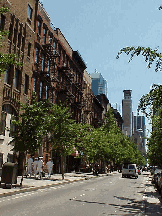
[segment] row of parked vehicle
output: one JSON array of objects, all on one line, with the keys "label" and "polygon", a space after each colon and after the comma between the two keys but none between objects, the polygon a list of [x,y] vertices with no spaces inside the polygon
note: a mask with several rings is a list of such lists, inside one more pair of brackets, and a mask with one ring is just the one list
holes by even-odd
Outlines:
[{"label": "row of parked vehicle", "polygon": [[152,184],[154,184],[157,189],[159,193],[159,195],[160,193],[162,198],[162,169],[156,166],[155,166],[150,170],[152,177]]}]

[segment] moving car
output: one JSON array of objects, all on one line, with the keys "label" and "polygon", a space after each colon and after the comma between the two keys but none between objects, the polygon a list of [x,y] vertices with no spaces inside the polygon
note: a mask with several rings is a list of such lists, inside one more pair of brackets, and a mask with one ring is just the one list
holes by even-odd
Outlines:
[{"label": "moving car", "polygon": [[125,163],[124,165],[123,163],[122,170],[122,178],[127,177],[133,177],[138,178],[138,173],[137,169],[136,164],[131,164]]}]

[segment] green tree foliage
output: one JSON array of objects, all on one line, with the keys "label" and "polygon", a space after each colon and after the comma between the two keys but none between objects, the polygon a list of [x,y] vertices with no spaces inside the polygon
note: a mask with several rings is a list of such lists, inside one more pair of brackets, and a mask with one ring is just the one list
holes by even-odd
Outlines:
[{"label": "green tree foliage", "polygon": [[162,157],[161,159],[162,151],[162,144],[161,146],[162,140],[162,95],[162,85],[155,85],[155,83],[152,87],[152,88],[148,94],[142,96],[141,100],[140,98],[139,108],[142,112],[146,114],[146,115],[152,122],[152,130],[150,138],[147,140],[149,140],[148,145],[148,153],[147,155],[149,160],[152,165],[158,165],[162,166]]},{"label": "green tree foliage", "polygon": [[81,153],[82,151],[82,156],[86,158],[86,160],[90,162],[90,163],[94,163],[100,161],[113,161],[115,165],[119,165],[124,162],[131,162],[143,164],[142,159],[143,161],[143,158],[137,148],[136,144],[134,143],[122,133],[116,123],[116,119],[114,117],[113,111],[114,110],[110,109],[109,110],[106,114],[105,123],[99,128],[95,128],[87,124],[85,125],[79,125],[79,130],[77,142],[77,148]]},{"label": "green tree foliage", "polygon": [[65,106],[61,105],[52,104],[50,108],[50,112],[48,118],[48,127],[49,139],[52,144],[54,149],[58,150],[61,156],[61,165],[62,179],[64,179],[64,162],[65,156],[72,154],[75,150],[75,146],[78,129],[77,131],[77,125],[75,121],[72,118],[68,107],[63,107]]},{"label": "green tree foliage", "polygon": [[21,104],[21,111],[22,111],[17,120],[15,120],[12,122],[15,126],[16,130],[13,133],[13,138],[12,143],[15,143],[13,148],[17,153],[17,151],[22,152],[27,152],[31,154],[34,154],[47,138],[55,150],[58,150],[62,159],[61,161],[62,165],[62,174],[64,179],[64,157],[71,154],[75,151],[75,142],[77,134],[76,125],[75,121],[71,117],[69,112],[69,108],[67,108],[61,105],[52,104],[47,101],[43,101],[37,102],[34,94],[30,103]]},{"label": "green tree foliage", "polygon": [[[139,46],[135,47],[133,46],[129,46],[131,47],[126,47],[121,49],[118,53],[116,58],[118,59],[122,53],[124,53],[131,56],[130,57],[129,62],[132,60],[133,60],[134,56],[137,56],[142,55],[147,63],[147,67],[150,69],[154,61],[156,64],[155,69],[156,73],[158,71],[162,71],[162,53],[158,52],[158,47],[154,49],[152,49],[149,47],[145,47]],[[159,10],[161,10],[162,8],[162,6],[159,6]]]},{"label": "green tree foliage", "polygon": [[43,139],[47,133],[47,123],[48,117],[49,105],[47,102],[43,101],[37,102],[35,96],[33,96],[30,104],[28,101],[26,104],[21,104],[21,113],[18,117],[18,118],[12,121],[12,123],[15,127],[15,131],[11,132],[13,133],[13,140],[10,142],[14,143],[14,145],[13,150],[21,152],[26,152],[31,154],[35,153],[42,144],[43,140]]},{"label": "green tree foliage", "polygon": [[121,49],[118,53],[116,58],[118,59],[122,53],[124,53],[128,55],[130,55],[129,63],[132,59],[133,61],[133,57],[136,56],[142,55],[144,57],[145,61],[146,62],[148,63],[147,67],[150,68],[153,63],[153,62],[157,62],[156,63],[155,71],[157,72],[159,69],[161,72],[162,68],[162,53],[160,53],[158,52],[158,48],[152,49],[150,47],[144,48],[146,47],[137,46],[139,47],[126,47]]},{"label": "green tree foliage", "polygon": [[158,113],[159,109],[160,107],[161,109],[162,99],[162,85],[153,84],[152,87],[152,88],[149,93],[142,96],[139,102],[139,110],[141,110],[149,119],[149,117],[153,117],[153,115]]},{"label": "green tree foliage", "polygon": [[[18,60],[18,56],[17,54],[13,54],[7,53],[9,54],[5,54],[1,52],[0,53],[0,75],[6,71],[6,69],[7,69],[12,65],[22,66],[22,62],[21,64]],[[5,38],[6,35],[8,35],[8,32],[2,29],[0,29],[0,45],[1,49],[3,46],[3,42]],[[9,8],[7,8],[1,7],[0,10],[0,14],[7,13],[9,10]]]}]

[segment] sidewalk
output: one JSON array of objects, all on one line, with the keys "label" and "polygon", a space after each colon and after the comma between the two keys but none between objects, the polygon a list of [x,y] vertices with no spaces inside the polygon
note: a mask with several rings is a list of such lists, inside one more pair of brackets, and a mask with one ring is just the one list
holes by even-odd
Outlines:
[{"label": "sidewalk", "polygon": [[[61,184],[64,184],[76,181],[87,180],[91,178],[97,178],[91,173],[65,173],[65,177],[63,181],[62,179],[62,175],[60,174],[55,174],[51,175],[50,180],[47,175],[40,180],[41,179],[35,179],[32,175],[31,179],[30,177],[24,177],[23,179],[22,186],[20,189],[21,176],[18,176],[17,181],[17,185],[13,185],[11,189],[7,188],[6,189],[2,188],[2,186],[1,184],[0,191],[0,197],[7,196],[28,191],[32,191],[37,190],[41,188],[44,188]],[[107,174],[99,174],[99,176],[113,175],[112,174],[114,173],[111,173]]]},{"label": "sidewalk", "polygon": [[[145,186],[145,191],[143,196],[144,204],[144,211],[146,216],[149,215],[162,215],[162,199],[160,195],[157,190],[151,182],[152,177],[149,172],[148,175]],[[147,173],[146,174],[147,176]]]}]

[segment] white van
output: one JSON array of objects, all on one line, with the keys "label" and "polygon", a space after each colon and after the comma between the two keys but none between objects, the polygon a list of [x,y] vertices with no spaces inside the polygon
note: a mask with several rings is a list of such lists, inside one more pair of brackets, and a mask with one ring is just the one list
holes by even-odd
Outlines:
[{"label": "white van", "polygon": [[133,177],[138,178],[138,174],[136,164],[123,164],[122,169],[122,178],[127,177]]}]

